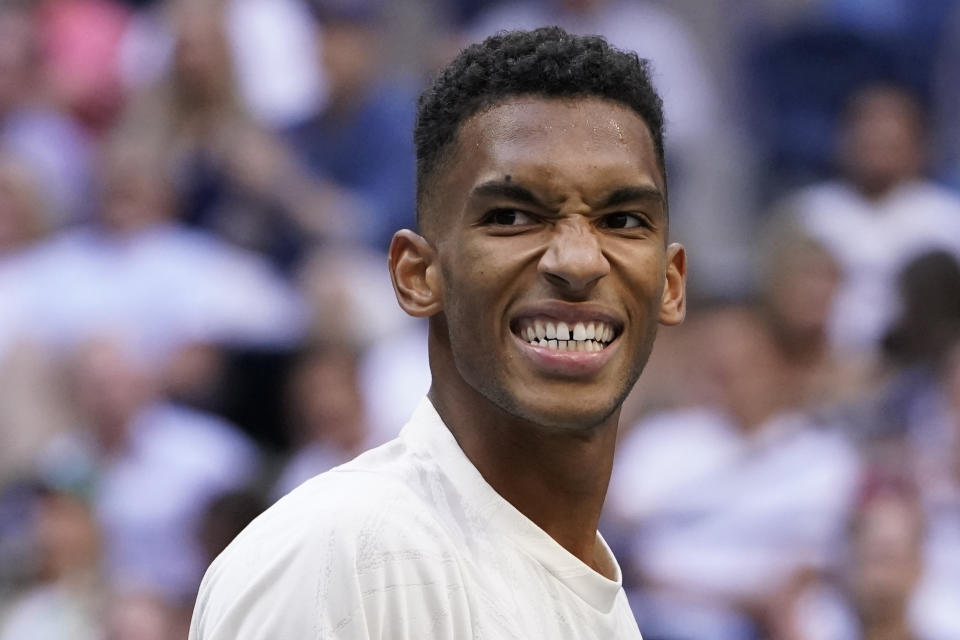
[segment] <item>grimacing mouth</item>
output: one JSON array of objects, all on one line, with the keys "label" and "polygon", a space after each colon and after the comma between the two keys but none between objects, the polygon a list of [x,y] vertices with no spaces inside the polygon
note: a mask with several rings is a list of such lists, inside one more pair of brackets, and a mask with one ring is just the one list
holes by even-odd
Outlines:
[{"label": "grimacing mouth", "polygon": [[584,352],[599,352],[608,347],[622,332],[622,328],[612,321],[607,319],[595,318],[587,320],[559,320],[553,317],[544,315],[536,315],[514,319],[510,325],[511,333],[529,344],[559,351]]}]

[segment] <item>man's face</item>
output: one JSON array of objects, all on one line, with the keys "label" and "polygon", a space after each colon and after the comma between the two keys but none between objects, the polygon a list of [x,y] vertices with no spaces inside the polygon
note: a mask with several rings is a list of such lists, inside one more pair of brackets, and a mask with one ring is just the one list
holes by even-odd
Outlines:
[{"label": "man's face", "polygon": [[646,123],[630,109],[602,99],[510,99],[469,119],[461,128],[458,141],[427,202],[427,234],[436,248],[442,279],[443,311],[433,319],[458,374],[481,395],[504,411],[539,425],[571,430],[593,427],[612,416],[634,384],[651,350],[658,322],[674,324],[682,320],[684,257],[680,245],[666,246],[667,220],[664,183]]}]

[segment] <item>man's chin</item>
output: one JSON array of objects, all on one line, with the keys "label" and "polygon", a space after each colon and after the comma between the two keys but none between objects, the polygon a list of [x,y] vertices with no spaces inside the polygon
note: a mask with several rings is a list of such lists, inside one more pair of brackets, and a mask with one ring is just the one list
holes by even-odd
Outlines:
[{"label": "man's chin", "polygon": [[508,407],[501,407],[510,413],[538,427],[558,432],[571,433],[585,433],[610,424],[620,405],[615,399],[608,399],[604,402],[585,403],[570,395],[564,397],[554,398],[538,398],[534,401],[525,401],[518,398]]}]

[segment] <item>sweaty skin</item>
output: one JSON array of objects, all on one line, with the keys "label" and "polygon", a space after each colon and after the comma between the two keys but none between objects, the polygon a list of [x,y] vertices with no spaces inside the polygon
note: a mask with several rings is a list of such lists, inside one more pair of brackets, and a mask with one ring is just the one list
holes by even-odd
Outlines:
[{"label": "sweaty skin", "polygon": [[[507,100],[470,118],[460,129],[457,142],[424,203],[424,238],[406,230],[396,235],[390,253],[391,271],[401,306],[411,314],[430,317],[431,400],[471,461],[494,489],[581,560],[604,573],[595,560],[596,529],[612,466],[620,406],[649,357],[658,324],[678,324],[684,316],[685,255],[682,246],[667,243],[666,189],[647,126],[639,116],[625,106],[599,99],[518,98]],[[565,323],[572,331],[577,322],[608,328],[610,340],[585,351],[566,352],[531,343],[528,334],[536,322]]]}]

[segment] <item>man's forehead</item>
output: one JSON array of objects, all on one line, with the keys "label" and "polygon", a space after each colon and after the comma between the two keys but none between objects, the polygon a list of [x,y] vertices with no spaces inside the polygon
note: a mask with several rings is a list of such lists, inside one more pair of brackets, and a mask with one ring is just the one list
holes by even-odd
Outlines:
[{"label": "man's forehead", "polygon": [[641,144],[652,147],[652,137],[644,120],[630,108],[617,102],[595,97],[560,97],[518,96],[502,100],[473,115],[460,128],[460,139],[471,138],[474,144],[481,144],[492,139],[507,141],[522,139],[566,139],[572,136],[580,140],[594,140],[603,144]]},{"label": "man's forehead", "polygon": [[460,182],[460,188],[472,188],[476,182],[493,179],[497,173],[511,174],[514,179],[553,177],[560,180],[589,181],[595,189],[610,181],[618,186],[647,182],[664,192],[662,175],[648,128],[642,118],[625,105],[598,98],[557,98],[519,97],[503,101],[470,119],[463,128],[453,166],[469,184]]}]

